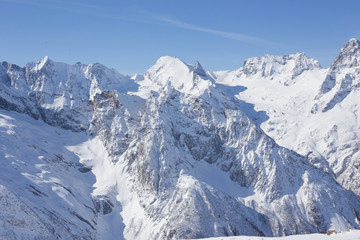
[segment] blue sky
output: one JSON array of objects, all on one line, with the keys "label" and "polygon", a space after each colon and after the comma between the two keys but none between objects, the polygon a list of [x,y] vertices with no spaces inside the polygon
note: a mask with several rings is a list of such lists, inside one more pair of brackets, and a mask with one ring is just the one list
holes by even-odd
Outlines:
[{"label": "blue sky", "polygon": [[0,0],[0,61],[7,61],[22,66],[31,61],[38,61],[46,55],[56,61],[70,63],[82,62],[87,63],[99,62],[124,74],[143,73],[160,57],[166,55],[175,56],[192,65],[197,60],[208,70],[231,70],[241,67],[246,58],[267,54],[282,55],[305,51],[307,56],[317,59],[323,67],[328,67],[337,55],[340,49],[352,37],[360,39],[360,1],[356,0],[305,0],[301,1],[283,0],[227,0],[223,1],[199,0],[192,1],[158,0],[148,1],[42,0]]}]

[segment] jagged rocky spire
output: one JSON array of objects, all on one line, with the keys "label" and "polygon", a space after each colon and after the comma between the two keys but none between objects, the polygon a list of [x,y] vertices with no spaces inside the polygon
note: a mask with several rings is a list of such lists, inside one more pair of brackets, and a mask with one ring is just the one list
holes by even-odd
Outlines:
[{"label": "jagged rocky spire", "polygon": [[194,73],[200,76],[206,76],[206,73],[199,62],[197,60],[196,63],[194,65]]},{"label": "jagged rocky spire", "polygon": [[360,65],[360,57],[359,42],[356,38],[351,38],[344,46],[335,60],[330,69],[330,71],[333,70],[346,67],[350,68],[353,67],[359,67]]}]

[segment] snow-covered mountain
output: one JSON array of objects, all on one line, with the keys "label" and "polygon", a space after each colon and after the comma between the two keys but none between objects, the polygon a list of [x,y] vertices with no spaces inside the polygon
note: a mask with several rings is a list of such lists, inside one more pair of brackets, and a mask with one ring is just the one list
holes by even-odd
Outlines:
[{"label": "snow-covered mountain", "polygon": [[[359,42],[355,39],[350,39],[341,50],[337,58],[329,69],[314,68],[314,64],[302,65],[305,70],[294,78],[292,85],[286,86],[282,84],[291,75],[295,72],[291,61],[287,64],[286,71],[281,75],[275,75],[279,70],[278,63],[265,55],[262,65],[264,69],[274,69],[274,74],[270,76],[259,75],[252,77],[242,77],[243,68],[234,71],[214,73],[220,82],[235,86],[242,86],[246,91],[238,92],[238,97],[246,102],[254,104],[257,111],[265,111],[269,119],[261,124],[261,128],[278,143],[305,156],[316,166],[330,173],[344,187],[351,190],[360,196],[360,128],[359,113],[360,91],[360,55]],[[306,62],[310,63],[315,61],[309,58]],[[281,65],[280,69],[285,68]]]},{"label": "snow-covered mountain", "polygon": [[[3,210],[0,215],[0,237],[7,239],[162,239],[197,238],[233,235],[278,236],[293,234],[324,232],[330,229],[360,228],[360,197],[358,191],[350,188],[360,182],[355,168],[359,161],[358,134],[358,119],[349,122],[335,111],[339,106],[357,117],[358,81],[356,56],[358,44],[357,40],[350,40],[331,69],[322,69],[318,62],[301,54],[283,56],[266,56],[247,60],[242,68],[234,71],[212,72],[205,70],[198,61],[192,66],[172,57],[161,57],[144,75],[124,76],[99,64],[86,65],[79,63],[72,65],[55,62],[46,57],[37,63],[30,63],[23,68],[4,62],[0,66],[0,130],[1,134],[0,203]],[[336,125],[338,133],[328,134],[329,125]],[[341,99],[331,108],[326,108],[332,98]],[[352,150],[352,156],[337,157]],[[330,136],[325,140],[324,133]]]}]

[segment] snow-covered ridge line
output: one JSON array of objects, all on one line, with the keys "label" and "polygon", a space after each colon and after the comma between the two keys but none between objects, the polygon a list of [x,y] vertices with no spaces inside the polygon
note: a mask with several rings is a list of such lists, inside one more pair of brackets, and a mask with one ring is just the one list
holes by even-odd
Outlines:
[{"label": "snow-covered ridge line", "polygon": [[0,152],[1,159],[0,193],[11,198],[0,198],[0,204],[5,207],[13,199],[12,209],[19,214],[24,208],[29,214],[25,216],[18,214],[9,221],[12,212],[5,211],[0,214],[0,237],[19,238],[37,238],[42,231],[50,238],[113,239],[115,235],[122,239],[184,239],[239,235],[250,236],[280,236],[309,233],[324,233],[329,230],[360,229],[360,207],[358,167],[359,152],[358,89],[358,67],[351,61],[357,61],[357,44],[351,42],[342,50],[341,61],[331,69],[322,69],[318,63],[301,53],[281,57],[271,56],[249,59],[242,68],[234,71],[212,72],[205,69],[197,62],[192,66],[172,57],[161,57],[144,75],[124,76],[100,64],[68,64],[54,62],[47,57],[41,61],[22,68],[3,62],[0,66]]},{"label": "snow-covered ridge line", "polygon": [[2,109],[14,110],[29,114],[37,119],[40,118],[49,124],[61,127],[75,131],[84,131],[88,128],[92,113],[93,103],[95,96],[106,90],[121,93],[129,91],[136,90],[138,86],[129,76],[122,75],[113,69],[109,69],[99,63],[86,65],[79,63],[72,65],[56,62],[47,57],[45,57],[37,63],[29,63],[23,68],[5,62],[1,62],[0,69],[1,83],[0,102]]},{"label": "snow-covered ridge line", "polygon": [[[360,85],[360,54],[359,41],[351,38],[340,51],[334,62],[329,69],[314,69],[305,71],[300,75],[292,79],[292,71],[278,75],[274,72],[271,77],[258,74],[253,76],[245,77],[241,68],[237,71],[215,73],[216,79],[221,83],[234,86],[241,86],[244,90],[238,92],[238,98],[254,105],[256,110],[265,112],[269,119],[261,124],[261,128],[279,144],[295,151],[308,157],[313,164],[334,176],[340,184],[360,195],[359,155],[360,143],[360,126],[358,104]],[[268,68],[272,68],[272,64]]]}]

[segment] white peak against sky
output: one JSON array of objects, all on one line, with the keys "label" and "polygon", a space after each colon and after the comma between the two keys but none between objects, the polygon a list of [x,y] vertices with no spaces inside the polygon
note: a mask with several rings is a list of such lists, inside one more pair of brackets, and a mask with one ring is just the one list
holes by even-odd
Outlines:
[{"label": "white peak against sky", "polygon": [[124,74],[144,73],[156,59],[164,55],[176,56],[184,61],[194,63],[197,59],[208,69],[214,70],[235,69],[241,67],[245,59],[255,56],[274,55],[286,55],[298,52],[305,52],[309,57],[317,59],[323,67],[328,67],[334,60],[338,53],[335,49],[350,38],[360,38],[359,22],[360,18],[358,11],[360,4],[358,0],[334,1],[311,1],[291,2],[284,0],[274,2],[266,1],[227,1],[226,3],[214,1],[197,1],[190,4],[181,1],[175,2],[161,1],[151,2],[143,0],[135,2],[68,0],[58,1],[32,0],[34,1],[0,0],[1,14],[0,19],[2,30],[0,50],[2,59],[20,65],[47,55],[61,62],[72,63],[79,62],[88,63],[99,62]]},{"label": "white peak against sky", "polygon": [[184,239],[230,235],[277,236],[311,233],[325,233],[329,230],[343,231],[360,228],[359,118],[358,114],[360,67],[354,64],[358,59],[351,40],[340,52],[339,63],[332,68],[321,68],[317,62],[301,53],[281,56],[267,55],[250,59],[244,66],[233,71],[211,72],[197,60],[189,64],[177,57],[160,57],[144,75],[125,76],[101,64],[69,64],[52,61],[47,58],[21,67],[4,62],[0,64],[0,160],[0,236],[13,239],[59,238],[64,239]]}]

